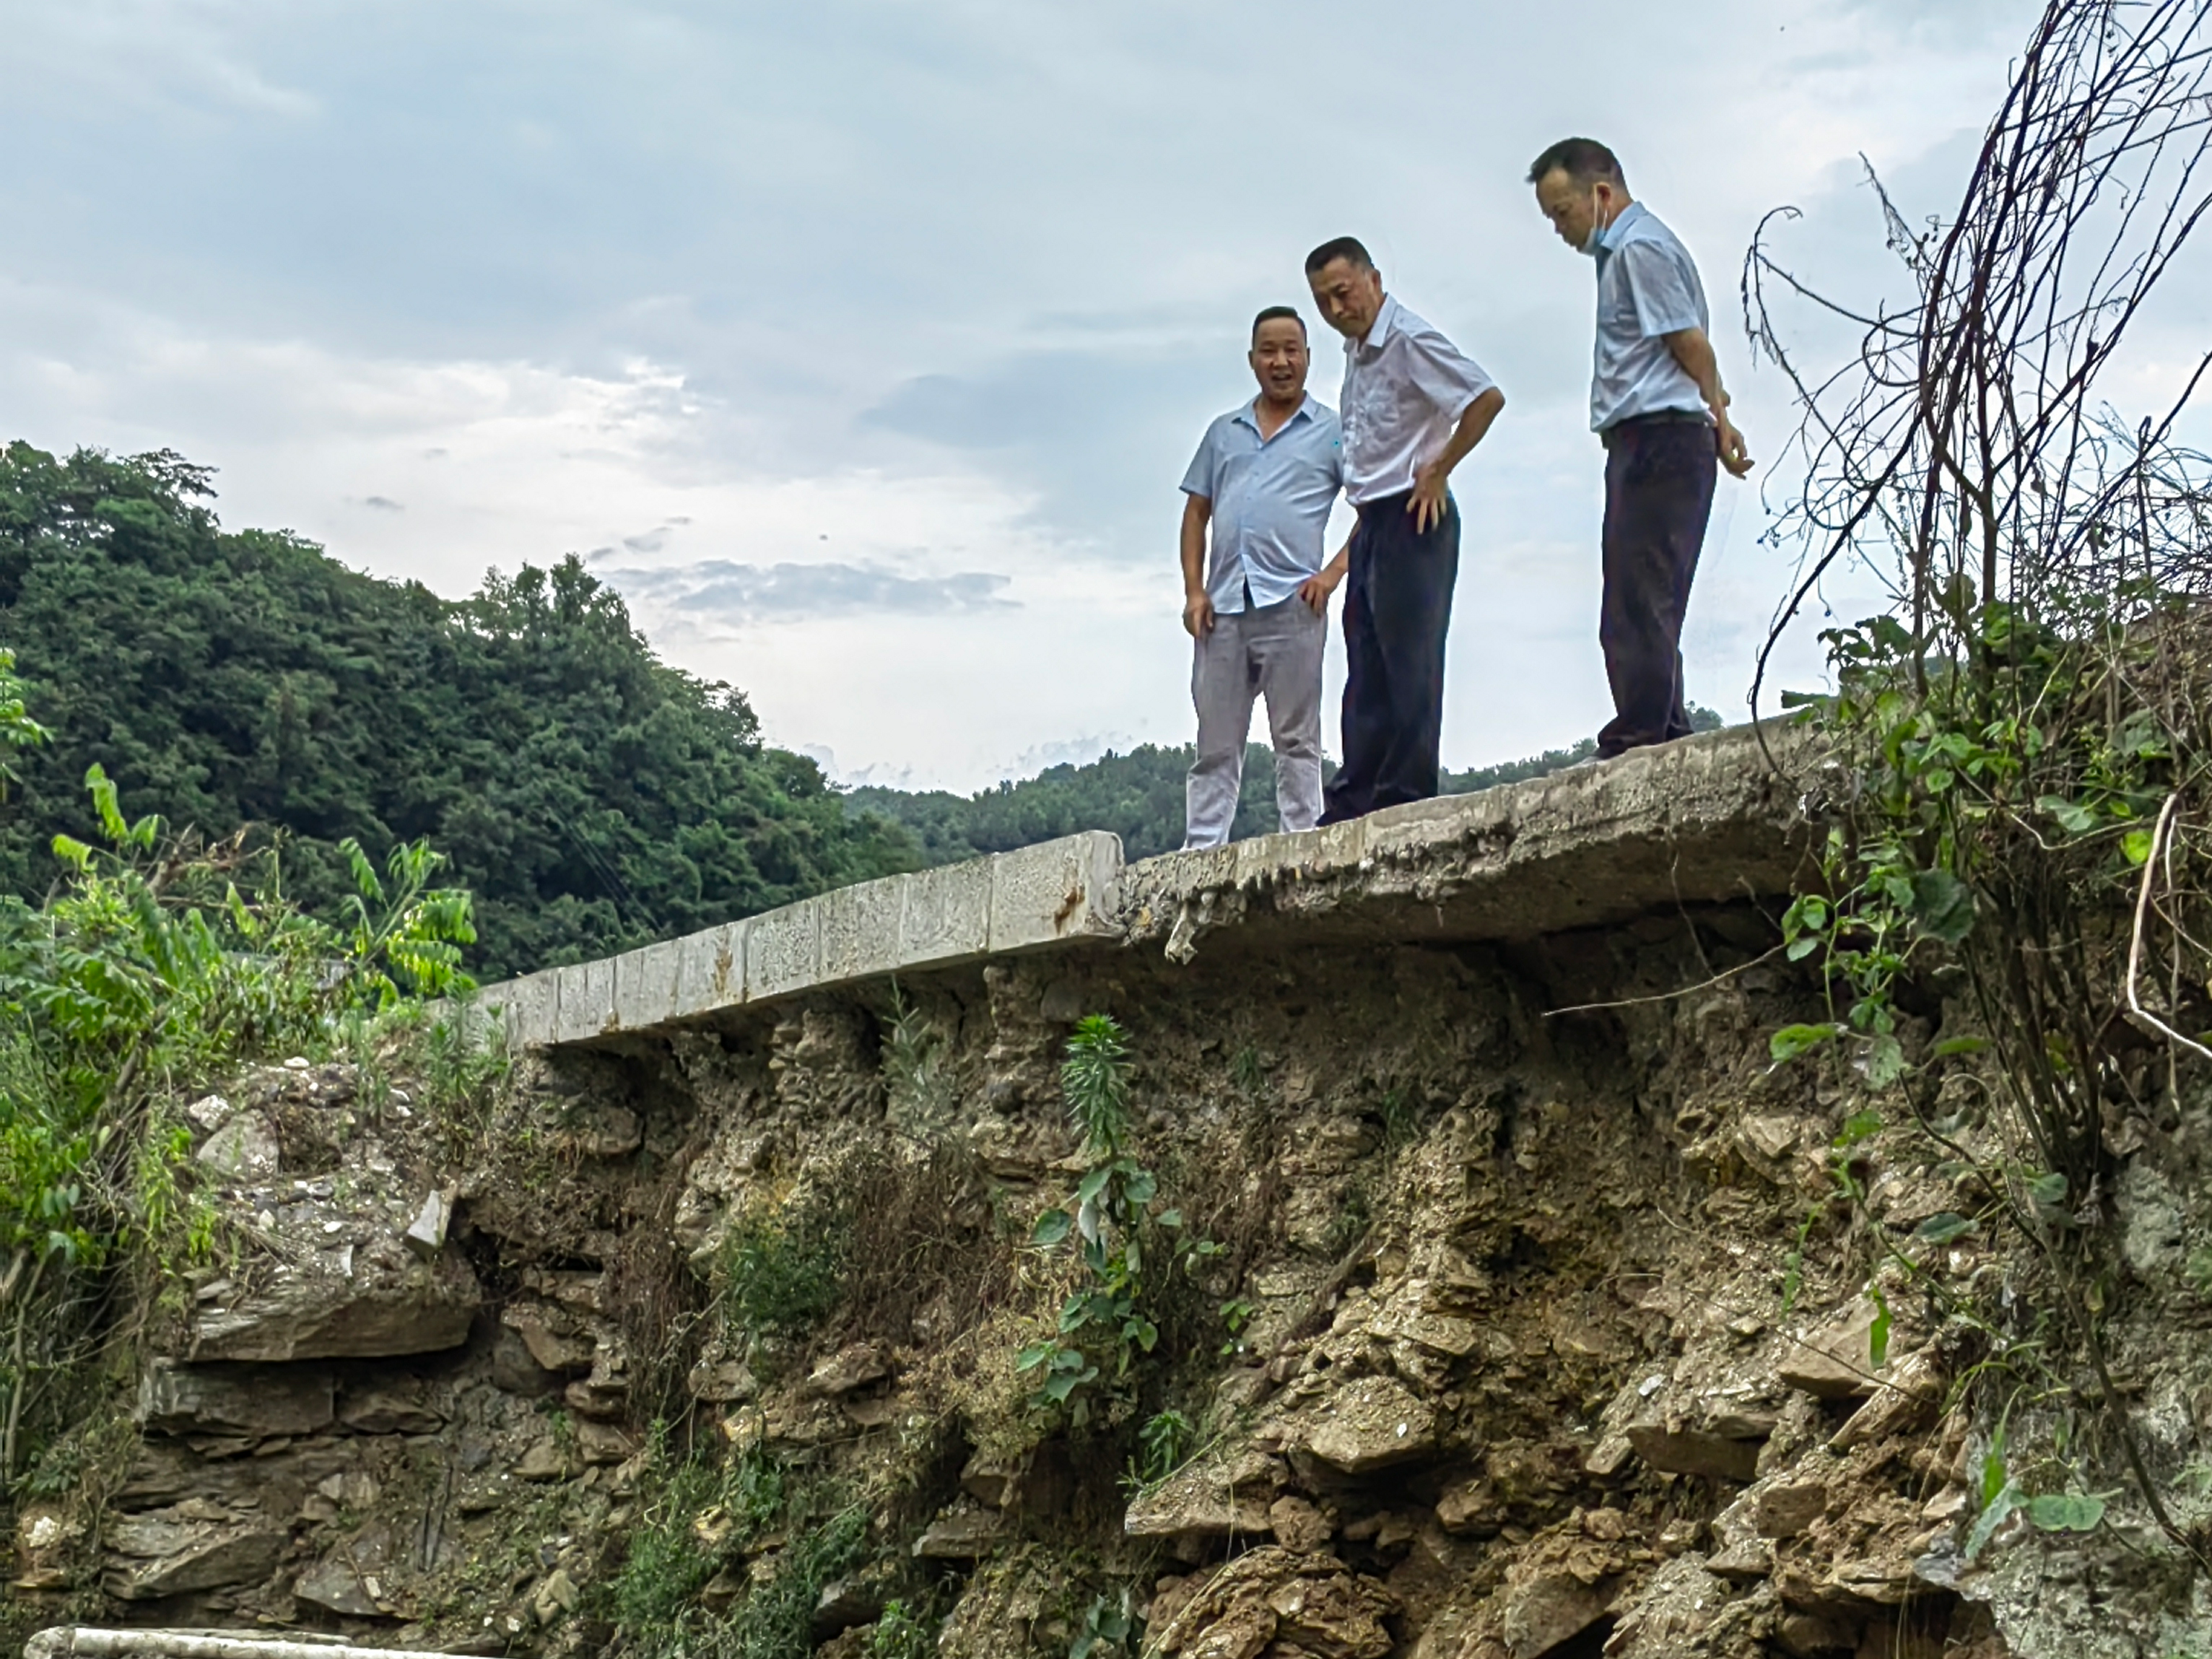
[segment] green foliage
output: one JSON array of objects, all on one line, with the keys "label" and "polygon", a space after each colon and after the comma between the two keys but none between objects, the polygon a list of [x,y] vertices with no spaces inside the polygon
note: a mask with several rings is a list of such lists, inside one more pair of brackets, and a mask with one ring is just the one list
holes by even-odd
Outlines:
[{"label": "green foliage", "polygon": [[1100,1595],[1090,1604],[1070,1645],[1068,1659],[1133,1659],[1139,1650],[1143,1633],[1142,1623],[1135,1613],[1130,1592],[1125,1588],[1116,1595]]},{"label": "green foliage", "polygon": [[[1986,1346],[1964,1382],[2043,1403],[2053,1438],[2046,1465],[2008,1474],[2001,1443],[1990,1457],[1967,1553],[1977,1554],[2015,1512],[2045,1532],[2091,1531],[2102,1521],[2105,1498],[2080,1492],[2082,1449],[2070,1425],[2076,1413],[2097,1413],[2160,1525],[2189,1548],[2150,1479],[2104,1356],[2103,1324],[2128,1277],[2112,1260],[2099,1197],[2114,1174],[2106,1113],[2150,1113],[2204,1049],[2208,969],[2204,822],[2212,803],[2212,714],[2205,697],[2212,629],[2200,605],[2130,579],[2099,595],[2044,595],[2052,615],[1979,600],[1963,576],[1937,595],[1923,636],[1884,617],[1826,634],[1838,690],[1808,707],[1850,778],[1827,801],[1826,891],[1800,896],[1783,921],[1786,954],[1820,969],[1831,1018],[1777,1030],[1769,1041],[1775,1063],[1825,1063],[1858,1092],[1883,1101],[1846,1121],[1830,1158],[1839,1197],[1864,1210],[1856,1142],[1894,1126],[1940,1170],[1973,1177],[1990,1199],[1978,1212],[1935,1214],[1903,1242],[1880,1227],[1859,1231],[1900,1278]],[[1989,1286],[1948,1285],[1915,1258],[2008,1224],[2045,1269],[2032,1285],[2008,1278],[2002,1303]],[[1996,1157],[1972,1153],[1929,1113],[1942,1070],[1966,1071],[1957,1100],[1996,1136]],[[1979,1024],[1908,1054],[1903,1008],[1937,1004]],[[1887,1359],[1891,1304],[1871,1276],[1873,1365]]]},{"label": "green foliage", "polygon": [[[1183,1217],[1175,1209],[1152,1210],[1159,1186],[1152,1172],[1124,1150],[1129,1138],[1128,1075],[1131,1063],[1125,1033],[1110,1016],[1095,1015],[1081,1019],[1069,1042],[1061,1079],[1070,1116],[1083,1132],[1089,1165],[1074,1194],[1073,1207],[1048,1208],[1034,1224],[1032,1244],[1048,1251],[1075,1239],[1086,1279],[1062,1305],[1055,1338],[1026,1346],[1018,1356],[1017,1370],[1041,1374],[1031,1403],[1044,1412],[1064,1410],[1078,1428],[1092,1419],[1094,1392],[1117,1406],[1130,1399],[1133,1366],[1158,1346],[1159,1330],[1151,1314],[1158,1274],[1148,1285],[1147,1272],[1173,1260]],[[1200,1240],[1182,1246],[1184,1271],[1220,1251],[1212,1241]]]},{"label": "green foliage", "polygon": [[179,1088],[201,1085],[241,1061],[324,1044],[347,1012],[468,988],[456,957],[471,934],[468,896],[429,885],[440,860],[420,845],[395,848],[388,890],[368,871],[349,933],[301,914],[284,895],[276,854],[167,834],[157,816],[125,818],[114,783],[96,763],[86,777],[97,842],[57,836],[64,878],[41,908],[0,896],[0,1267],[12,1297],[15,1335],[0,1373],[8,1403],[0,1424],[0,1479],[14,1474],[26,1406],[38,1388],[69,1370],[58,1308],[75,1290],[71,1277],[105,1268],[120,1255],[150,1290],[172,1291],[176,1270],[213,1248],[212,1209],[178,1177],[191,1142],[161,1103]]},{"label": "green foliage", "polygon": [[1196,1429],[1188,1418],[1177,1410],[1167,1409],[1155,1414],[1146,1422],[1139,1434],[1141,1459],[1138,1473],[1146,1485],[1164,1480],[1183,1464],[1195,1439]]},{"label": "green foliage", "polygon": [[677,1464],[670,1455],[667,1425],[657,1420],[649,1429],[645,1476],[647,1492],[623,1567],[613,1581],[611,1600],[614,1619],[635,1637],[679,1631],[694,1613],[696,1595],[719,1571],[742,1559],[742,1552],[778,1522],[787,1504],[781,1468],[759,1450],[741,1455],[726,1465],[701,1455]]},{"label": "green foliage", "polygon": [[927,1133],[943,1122],[956,1105],[953,1079],[942,1037],[893,981],[890,1013],[885,1021],[882,1068],[888,1085],[890,1108],[895,1118],[911,1133]]},{"label": "green foliage", "polygon": [[801,1332],[831,1310],[840,1299],[839,1282],[850,1236],[849,1218],[832,1206],[807,1201],[773,1213],[758,1210],[733,1220],[726,1234],[720,1262],[723,1317],[731,1328],[749,1338]]},{"label": "green foliage", "polygon": [[[1193,747],[1144,744],[1124,755],[1111,751],[1086,764],[1057,764],[1027,780],[1006,781],[965,797],[942,791],[912,792],[873,786],[853,789],[845,797],[848,811],[890,818],[911,831],[932,866],[1022,847],[1088,830],[1108,830],[1121,836],[1127,855],[1133,860],[1176,850],[1184,843],[1187,775],[1195,756]],[[1530,758],[1440,775],[1440,793],[1459,794],[1549,775],[1594,755],[1595,740],[1587,738],[1567,749],[1549,750]],[[1249,744],[1231,836],[1237,840],[1277,830],[1273,753],[1266,744]],[[1717,729],[1723,722],[1712,710],[1692,707],[1690,716],[1695,731]]]},{"label": "green foliage", "polygon": [[[53,740],[21,755],[21,811],[0,823],[0,888],[35,902],[52,882],[51,831],[96,839],[77,781],[96,760],[143,808],[219,839],[246,825],[286,840],[287,895],[304,911],[339,923],[359,888],[344,840],[354,836],[383,870],[391,848],[427,840],[448,854],[453,881],[475,894],[472,970],[487,980],[558,962],[587,960],[914,865],[911,839],[882,821],[849,813],[811,760],[766,747],[743,694],[665,666],[633,629],[623,602],[574,559],[487,579],[477,595],[459,602],[352,572],[289,534],[222,531],[210,508],[210,473],[167,453],[121,459],[87,450],[60,459],[19,442],[0,452],[0,623]],[[15,753],[25,730],[12,680],[0,677],[0,758]]]},{"label": "green foliage", "polygon": [[882,1614],[869,1632],[864,1651],[867,1659],[927,1659],[936,1651],[936,1622],[924,1618],[919,1610],[909,1607],[903,1601],[895,1599],[887,1603]]},{"label": "green foliage", "polygon": [[11,650],[0,649],[0,801],[5,800],[9,786],[16,781],[17,774],[7,764],[4,756],[7,750],[23,749],[46,741],[51,734],[29,716],[21,683],[15,674],[15,655]]},{"label": "green foliage", "polygon": [[1128,1133],[1127,1104],[1128,1050],[1121,1028],[1109,1015],[1091,1015],[1080,1019],[1071,1036],[1061,1073],[1063,1096],[1072,1116],[1085,1135],[1087,1156],[1110,1158],[1119,1154]]}]

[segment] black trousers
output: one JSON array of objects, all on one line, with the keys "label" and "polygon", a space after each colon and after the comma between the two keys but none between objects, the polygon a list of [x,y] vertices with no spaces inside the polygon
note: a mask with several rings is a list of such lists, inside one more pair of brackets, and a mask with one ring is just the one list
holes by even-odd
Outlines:
[{"label": "black trousers", "polygon": [[1607,430],[1606,504],[1602,535],[1603,591],[1600,636],[1617,716],[1599,732],[1596,753],[1603,757],[1688,735],[1691,730],[1685,706],[1680,639],[1717,483],[1717,456],[1713,428],[1701,421],[1647,416],[1626,420]]},{"label": "black trousers", "polygon": [[1461,521],[1455,502],[1425,534],[1417,533],[1407,493],[1361,504],[1350,544],[1343,623],[1347,651],[1347,678],[1342,709],[1343,765],[1325,790],[1322,824],[1349,820],[1381,807],[1434,797],[1437,788],[1445,644],[1458,562]]}]

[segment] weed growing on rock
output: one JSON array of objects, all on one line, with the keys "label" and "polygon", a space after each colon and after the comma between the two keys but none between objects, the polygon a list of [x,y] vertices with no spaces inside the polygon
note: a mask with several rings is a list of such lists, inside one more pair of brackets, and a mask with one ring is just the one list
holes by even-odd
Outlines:
[{"label": "weed growing on rock", "polygon": [[[1164,1271],[1174,1261],[1183,1218],[1176,1209],[1151,1210],[1159,1188],[1154,1174],[1125,1150],[1130,1130],[1127,1102],[1130,1061],[1125,1034],[1111,1016],[1094,1015],[1080,1020],[1068,1044],[1061,1085],[1070,1115],[1083,1133],[1089,1164],[1074,1196],[1074,1208],[1049,1208],[1036,1222],[1031,1240],[1040,1249],[1054,1249],[1073,1237],[1089,1279],[1060,1309],[1056,1338],[1024,1346],[1016,1363],[1020,1371],[1042,1374],[1032,1402],[1044,1411],[1066,1410],[1071,1425],[1080,1428],[1092,1420],[1094,1395],[1124,1408],[1132,1398],[1131,1368],[1159,1341],[1146,1275],[1148,1261]],[[1184,1270],[1220,1252],[1218,1245],[1201,1239],[1181,1246]]]},{"label": "weed growing on rock", "polygon": [[1125,1588],[1115,1595],[1100,1595],[1089,1605],[1068,1650],[1068,1659],[1128,1659],[1139,1650],[1142,1638],[1142,1624],[1134,1613],[1130,1592]]},{"label": "weed growing on rock", "polygon": [[884,1023],[884,1039],[882,1065],[892,1119],[911,1132],[926,1134],[948,1120],[957,1102],[953,1080],[947,1062],[944,1039],[894,981],[891,988],[890,1013]]},{"label": "weed growing on rock", "polygon": [[839,1300],[839,1276],[849,1231],[849,1218],[839,1209],[821,1202],[800,1202],[775,1215],[758,1211],[739,1218],[730,1225],[723,1243],[720,1267],[723,1316],[729,1326],[749,1340],[804,1331],[831,1310]]},{"label": "weed growing on rock", "polygon": [[869,1634],[865,1650],[867,1659],[928,1659],[936,1649],[937,1622],[927,1620],[902,1600],[890,1600]]},{"label": "weed growing on rock", "polygon": [[[1832,828],[1822,854],[1826,890],[1798,898],[1784,921],[1787,954],[1820,969],[1827,1016],[1773,1033],[1777,1064],[1821,1055],[1839,1089],[1872,1097],[1972,1209],[1927,1217],[1887,1265],[1942,1310],[1988,1421],[2022,1393],[2052,1404],[2053,1450],[2040,1491],[1993,1469],[1975,1530],[1984,1542],[2010,1507],[2065,1532],[2094,1522],[2078,1477],[2098,1452],[2064,1433],[2069,1415],[2102,1427],[2153,1520],[2209,1571],[2212,1551],[2175,1523],[2146,1462],[2107,1357],[2106,1331],[2129,1277],[2150,1278],[2112,1246],[2113,1192],[2134,1152],[2178,1127],[2185,1089],[2212,1058],[2212,653],[2211,459],[2172,439],[2197,380],[2166,412],[2124,425],[2100,384],[2125,332],[2205,214],[2201,15],[2185,9],[2051,4],[2035,27],[1956,212],[1917,234],[1871,179],[1916,299],[1865,330],[1855,363],[1807,374],[1775,321],[1800,296],[1828,301],[1778,265],[1765,225],[1746,262],[1747,320],[1803,398],[1802,477],[1778,530],[1803,544],[1804,564],[1760,658],[1761,677],[1782,628],[1839,559],[1890,577],[1892,613],[1825,632],[1834,692],[1806,702],[1838,764],[1813,795]],[[2032,1284],[1949,1286],[1933,1265],[1970,1228],[2017,1236],[2041,1266]]]},{"label": "weed growing on rock", "polygon": [[634,1638],[646,1639],[678,1632],[693,1612],[698,1594],[713,1577],[771,1528],[783,1514],[787,1496],[781,1467],[759,1450],[744,1453],[725,1467],[702,1455],[678,1463],[672,1455],[666,1423],[656,1419],[648,1431],[644,1478],[648,1496],[640,1504],[640,1520],[630,1538],[627,1559],[613,1582],[610,1597],[613,1617]]}]

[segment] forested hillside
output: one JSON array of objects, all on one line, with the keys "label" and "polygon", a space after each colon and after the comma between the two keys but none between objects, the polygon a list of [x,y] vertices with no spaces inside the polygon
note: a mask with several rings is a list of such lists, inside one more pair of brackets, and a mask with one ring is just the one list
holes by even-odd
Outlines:
[{"label": "forested hillside", "polygon": [[393,842],[426,837],[453,860],[451,879],[474,890],[480,941],[469,966],[481,979],[607,953],[915,865],[908,835],[878,818],[849,813],[811,760],[765,746],[743,694],[665,666],[631,626],[624,604],[574,560],[498,577],[462,603],[348,570],[309,543],[279,532],[222,531],[213,513],[210,473],[169,453],[125,459],[85,451],[61,459],[19,441],[0,453],[0,645],[15,649],[33,714],[53,736],[14,761],[22,779],[0,824],[0,886],[37,900],[59,873],[48,846],[57,830],[89,836],[84,771],[97,760],[120,787],[124,810],[221,836],[248,823],[283,837],[286,884],[308,908],[328,910],[350,887],[336,843],[355,836],[379,862]]},{"label": "forested hillside", "polygon": [[[1081,765],[1060,764],[1024,781],[1004,782],[967,797],[943,791],[910,792],[872,787],[853,789],[845,797],[849,810],[894,818],[919,838],[926,860],[934,865],[1006,850],[1087,829],[1109,829],[1120,835],[1129,859],[1146,857],[1181,847],[1184,831],[1184,778],[1194,755],[1192,747],[1146,745]],[[1573,747],[1492,766],[1443,774],[1442,793],[1465,793],[1557,771],[1594,753],[1595,740],[1585,739]],[[1273,751],[1263,743],[1249,745],[1233,833],[1237,838],[1272,832],[1276,826]],[[1719,727],[1723,719],[1711,708],[1692,708],[1692,726],[1700,732]]]}]

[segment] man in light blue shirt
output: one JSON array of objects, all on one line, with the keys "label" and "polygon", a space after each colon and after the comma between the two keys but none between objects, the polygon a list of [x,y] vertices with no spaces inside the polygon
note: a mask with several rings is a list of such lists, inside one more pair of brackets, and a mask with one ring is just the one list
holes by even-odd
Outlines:
[{"label": "man in light blue shirt", "polygon": [[1322,810],[1320,710],[1328,597],[1343,576],[1343,560],[1322,568],[1327,520],[1342,483],[1341,439],[1335,415],[1305,392],[1310,356],[1304,323],[1294,308],[1276,306],[1255,318],[1248,360],[1260,386],[1259,397],[1212,422],[1182,483],[1186,500],[1180,537],[1186,628],[1194,638],[1193,698],[1198,718],[1196,756],[1187,781],[1187,848],[1212,847],[1228,842],[1241,793],[1243,756],[1255,697],[1265,697],[1276,763],[1276,795],[1282,830],[1313,828]]},{"label": "man in light blue shirt", "polygon": [[1597,262],[1597,311],[1590,420],[1607,452],[1601,640],[1617,714],[1597,735],[1599,758],[1689,735],[1679,643],[1720,466],[1743,477],[1753,465],[1731,419],[1710,334],[1709,310],[1694,262],[1675,234],[1629,194],[1619,161],[1607,147],[1586,138],[1570,138],[1546,149],[1529,170],[1539,205],[1562,239]]}]

